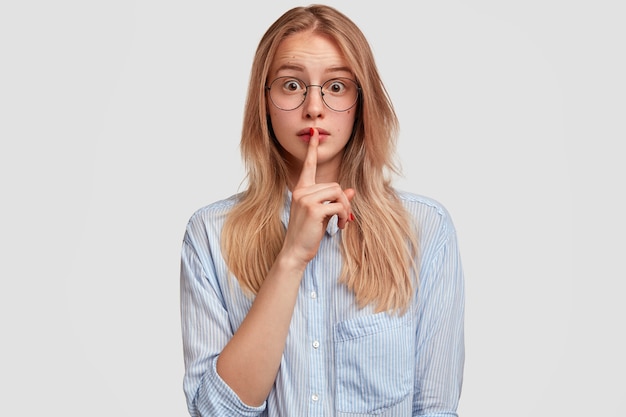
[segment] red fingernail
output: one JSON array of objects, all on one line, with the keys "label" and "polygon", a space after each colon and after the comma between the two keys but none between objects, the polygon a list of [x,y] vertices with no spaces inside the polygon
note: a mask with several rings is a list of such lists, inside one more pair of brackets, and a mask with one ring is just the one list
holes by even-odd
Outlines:
[{"label": "red fingernail", "polygon": [[312,128],[310,128],[310,136],[313,136],[314,134],[314,129]]},{"label": "red fingernail", "polygon": [[350,213],[349,217],[350,221],[354,221],[355,219],[355,217],[353,213]]}]

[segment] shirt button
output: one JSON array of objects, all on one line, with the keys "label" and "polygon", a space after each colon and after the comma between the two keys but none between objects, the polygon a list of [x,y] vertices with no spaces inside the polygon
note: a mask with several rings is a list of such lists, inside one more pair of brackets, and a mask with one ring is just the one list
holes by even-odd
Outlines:
[{"label": "shirt button", "polygon": [[313,394],[311,397],[312,401],[317,401],[319,400],[319,396],[317,394]]},{"label": "shirt button", "polygon": [[317,295],[315,291],[312,291],[310,294],[310,295],[312,299],[316,299],[317,297]]},{"label": "shirt button", "polygon": [[314,341],[312,345],[315,349],[319,348],[320,344],[319,341],[315,340],[317,341]]}]

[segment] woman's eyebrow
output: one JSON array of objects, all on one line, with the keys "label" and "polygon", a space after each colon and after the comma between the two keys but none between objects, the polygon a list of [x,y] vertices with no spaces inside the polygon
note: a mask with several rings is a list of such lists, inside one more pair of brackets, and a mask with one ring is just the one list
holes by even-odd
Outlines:
[{"label": "woman's eyebrow", "polygon": [[349,68],[345,66],[338,66],[336,67],[330,67],[325,70],[326,74],[327,73],[346,72],[352,74],[353,74],[353,71]]},{"label": "woman's eyebrow", "polygon": [[282,65],[276,69],[276,72],[279,72],[283,70],[290,70],[297,71],[301,72],[304,71],[304,67],[299,65],[288,63]]}]

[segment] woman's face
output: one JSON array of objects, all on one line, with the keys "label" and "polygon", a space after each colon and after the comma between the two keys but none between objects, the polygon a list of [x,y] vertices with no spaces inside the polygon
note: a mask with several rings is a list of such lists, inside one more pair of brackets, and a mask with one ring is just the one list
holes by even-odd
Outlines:
[{"label": "woman's face", "polygon": [[[320,86],[329,80],[339,78],[354,80],[354,76],[336,44],[327,37],[309,32],[293,34],[280,43],[268,75],[268,85],[278,77],[293,77],[303,81],[308,88],[308,93],[303,103],[295,109],[288,111],[279,109],[271,102],[270,93],[274,99],[281,89],[291,94],[302,97],[297,91],[304,92],[300,86],[289,78],[282,78],[272,85],[268,97],[268,110],[274,133],[283,150],[283,156],[287,161],[292,173],[292,180],[297,179],[307,151],[310,127],[316,128],[319,132],[317,182],[331,182],[337,180],[343,150],[351,136],[358,104],[345,111],[335,111],[325,105],[322,99]],[[336,91],[339,95],[332,97],[326,94],[327,102],[334,103],[330,100],[343,100],[339,96],[344,88],[357,88],[347,80],[342,80],[351,85],[344,85],[341,81],[336,84],[327,85],[332,91]],[[283,104],[283,108],[291,107]],[[296,106],[299,99],[295,98]]]}]

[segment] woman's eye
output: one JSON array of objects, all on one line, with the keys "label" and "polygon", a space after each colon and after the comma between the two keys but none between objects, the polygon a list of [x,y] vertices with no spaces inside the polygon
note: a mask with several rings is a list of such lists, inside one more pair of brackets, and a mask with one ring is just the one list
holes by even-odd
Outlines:
[{"label": "woman's eye", "polygon": [[301,88],[300,84],[296,81],[290,80],[285,83],[284,86],[285,89],[290,92],[296,92],[300,90]]},{"label": "woman's eye", "polygon": [[343,92],[345,90],[345,86],[342,82],[338,81],[335,81],[330,84],[328,89],[331,93],[335,93],[335,94]]}]

